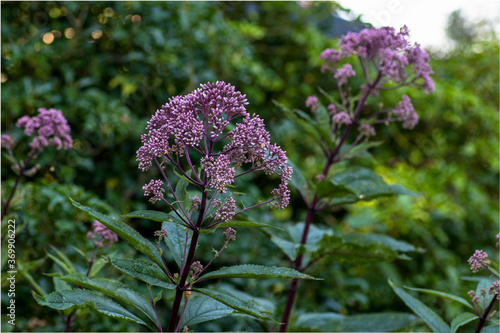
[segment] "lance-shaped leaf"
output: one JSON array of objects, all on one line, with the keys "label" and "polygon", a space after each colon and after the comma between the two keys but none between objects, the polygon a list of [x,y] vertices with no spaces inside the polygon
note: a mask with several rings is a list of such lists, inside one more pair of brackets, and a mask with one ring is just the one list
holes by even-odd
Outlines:
[{"label": "lance-shaped leaf", "polygon": [[215,290],[203,288],[194,288],[191,290],[198,292],[214,299],[241,313],[249,315],[256,318],[277,323],[276,321],[267,314],[261,311],[258,306],[256,302],[248,302],[244,301],[227,291],[223,290]]},{"label": "lance-shaped leaf", "polygon": [[[460,327],[480,318],[475,314],[466,312],[459,315],[452,320],[451,325],[451,329],[450,333],[455,333]],[[498,327],[497,330],[498,332]]]},{"label": "lance-shaped leaf", "polygon": [[184,228],[173,222],[164,222],[162,225],[162,229],[166,229],[168,236],[163,238],[165,243],[170,251],[169,252],[173,257],[180,269],[182,266],[182,262],[184,254],[184,251],[188,252],[191,242],[191,238],[189,233],[187,239],[187,245],[186,242],[186,235],[189,231],[185,228]]},{"label": "lance-shaped leaf", "polygon": [[389,280],[390,285],[398,296],[402,299],[404,303],[416,313],[434,332],[439,333],[450,333],[450,327],[444,322],[442,318],[429,308],[417,299],[407,293],[402,289],[396,286]]},{"label": "lance-shaped leaf", "polygon": [[148,317],[156,325],[156,316],[150,300],[137,292],[133,290],[125,288],[123,286],[120,282],[108,279],[89,279],[84,273],[76,273],[58,277],[58,279],[92,290],[98,291],[110,297],[115,299],[123,304],[126,304],[138,310]]},{"label": "lance-shaped leaf", "polygon": [[50,244],[51,249],[55,252],[56,255],[51,254],[49,251],[46,252],[47,256],[60,266],[64,271],[69,274],[77,272],[73,264],[69,258],[63,253],[55,247],[51,245]]},{"label": "lance-shaped leaf", "polygon": [[363,240],[362,234],[354,240],[347,236],[345,240],[341,237],[332,235],[325,235],[319,243],[319,248],[311,256],[313,260],[327,256],[331,260],[343,263],[352,263],[361,264],[394,260],[399,258],[398,252],[381,243],[369,243],[365,246]]},{"label": "lance-shaped leaf", "polygon": [[399,330],[413,325],[420,320],[415,316],[409,313],[385,312],[383,313],[372,313],[357,315],[345,316],[335,313],[308,313],[300,315],[296,323],[297,326],[321,331],[332,332],[386,332]]},{"label": "lance-shaped leaf", "polygon": [[112,217],[103,214],[96,211],[91,208],[84,206],[70,198],[73,205],[79,209],[89,214],[110,229],[140,252],[148,257],[162,268],[166,268],[157,249],[153,244],[134,229],[123,222],[119,221]]},{"label": "lance-shaped leaf", "polygon": [[229,315],[235,312],[233,309],[212,298],[205,295],[199,295],[190,297],[185,309],[184,314],[182,318],[181,326],[189,326],[196,324],[221,318]]},{"label": "lance-shaped leaf", "polygon": [[[183,207],[186,212],[188,212],[191,206],[191,202],[189,196],[187,192],[187,186],[188,186],[190,182],[185,178],[180,178],[176,185],[175,192],[177,199],[177,203]],[[188,171],[187,175],[189,176],[191,175],[191,171]]]},{"label": "lance-shaped leaf", "polygon": [[417,194],[398,185],[393,185],[385,183],[382,178],[371,170],[363,167],[353,167],[335,174],[329,178],[317,184],[317,190],[320,197],[332,198],[329,203],[332,205],[337,205],[356,202],[357,201],[368,201],[382,196],[401,195],[409,195],[416,196]]},{"label": "lance-shaped leaf", "polygon": [[259,265],[245,264],[247,265],[240,265],[225,267],[201,276],[199,280],[203,280],[217,278],[282,278],[303,279],[320,280],[306,274],[301,273],[291,268],[279,267],[271,267]]},{"label": "lance-shaped leaf", "polygon": [[302,172],[292,161],[288,160],[287,165],[292,167],[293,171],[293,176],[290,180],[289,183],[297,190],[302,194],[302,196],[307,198],[310,197],[310,192],[308,184],[305,178],[302,173]]},{"label": "lance-shaped leaf", "polygon": [[135,211],[122,216],[124,217],[131,218],[139,218],[146,219],[158,222],[162,222],[166,221],[170,218],[170,214],[164,212],[151,210],[141,210],[139,211]]},{"label": "lance-shaped leaf", "polygon": [[133,277],[143,281],[149,284],[161,287],[168,289],[175,289],[175,285],[169,280],[163,271],[162,271],[150,261],[142,259],[127,259],[109,258],[110,263],[119,270]]},{"label": "lance-shaped leaf", "polygon": [[379,146],[385,142],[383,141],[368,141],[370,142],[365,142],[358,144],[351,148],[347,151],[341,151],[342,156],[342,160],[349,159],[359,156],[363,155],[368,149]]},{"label": "lance-shaped leaf", "polygon": [[96,292],[88,290],[76,289],[64,290],[51,293],[45,296],[40,296],[32,291],[32,294],[36,301],[39,305],[46,306],[58,310],[64,310],[75,307],[80,308],[89,308],[99,313],[115,318],[132,322],[149,327],[144,321],[133,314],[120,305]]},{"label": "lance-shaped leaf", "polygon": [[425,293],[441,297],[450,299],[460,303],[471,309],[475,309],[474,308],[468,301],[461,297],[451,294],[439,291],[427,289],[416,288],[406,287],[405,285],[405,288],[411,290]]}]

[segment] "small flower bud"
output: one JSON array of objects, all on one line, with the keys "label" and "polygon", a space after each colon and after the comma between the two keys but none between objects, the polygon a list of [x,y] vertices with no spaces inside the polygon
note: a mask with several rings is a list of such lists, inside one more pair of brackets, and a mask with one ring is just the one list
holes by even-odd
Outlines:
[{"label": "small flower bud", "polygon": [[162,240],[164,236],[165,237],[168,237],[167,231],[164,229],[160,229],[162,230],[158,230],[154,232],[154,236],[157,237],[159,237],[159,240]]},{"label": "small flower bud", "polygon": [[236,231],[230,227],[226,228],[228,229],[222,234],[226,237],[226,241],[235,241],[236,239]]}]

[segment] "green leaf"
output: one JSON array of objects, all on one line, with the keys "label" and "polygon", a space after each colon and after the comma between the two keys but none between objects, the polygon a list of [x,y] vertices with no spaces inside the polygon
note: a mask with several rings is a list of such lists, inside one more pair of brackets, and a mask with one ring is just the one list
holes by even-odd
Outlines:
[{"label": "green leaf", "polygon": [[239,265],[227,267],[224,267],[216,271],[211,272],[201,276],[199,280],[203,280],[215,278],[282,278],[303,279],[320,280],[290,268],[280,267],[271,267],[258,265],[246,264],[244,265]]},{"label": "green leaf", "polygon": [[181,326],[188,326],[225,317],[235,312],[233,309],[212,298],[205,295],[198,295],[190,297],[190,298],[186,306],[182,320]]},{"label": "green leaf", "polygon": [[160,290],[153,299],[153,301],[155,304],[160,300],[162,299],[163,295],[163,289],[160,289]]},{"label": "green leaf", "polygon": [[287,165],[291,167],[292,167],[293,170],[292,179],[288,182],[306,198],[310,196],[310,191],[306,180],[302,173],[302,171],[289,159],[288,158]]},{"label": "green leaf", "polygon": [[396,251],[403,252],[413,252],[417,251],[421,252],[425,250],[417,248],[413,245],[403,241],[395,239],[391,237],[386,235],[374,234],[368,234],[363,236],[365,242],[376,243],[380,243]]},{"label": "green leaf", "polygon": [[[476,295],[481,295],[481,289],[485,289],[487,291],[489,288],[497,279],[496,277],[488,277],[490,278],[483,277],[478,283],[476,289]],[[489,304],[496,295],[495,294],[489,295],[488,291],[484,297],[485,303],[485,304]]]},{"label": "green leaf", "polygon": [[145,238],[138,232],[134,229],[123,222],[117,220],[112,217],[102,214],[88,207],[84,206],[70,198],[73,205],[79,209],[89,214],[110,229],[140,252],[147,256],[161,267],[161,268],[166,269],[161,257],[155,245]]},{"label": "green leaf", "polygon": [[299,315],[296,322],[294,324],[299,327],[306,328],[314,330],[321,330],[322,327],[327,327],[333,323],[344,318],[344,315],[337,313],[304,313]]},{"label": "green leaf", "polygon": [[299,126],[308,134],[312,137],[316,139],[316,141],[321,143],[321,137],[318,135],[319,133],[314,125],[314,123],[303,111],[300,115],[296,115],[298,110],[291,110],[282,104],[275,101],[272,102],[280,109]]},{"label": "green leaf", "polygon": [[45,296],[41,296],[33,292],[32,294],[38,304],[42,306],[46,306],[58,310],[64,310],[77,307],[78,308],[89,308],[99,313],[118,319],[130,321],[142,325],[149,326],[141,319],[137,317],[124,308],[122,306],[98,293],[89,290],[75,289],[70,290],[64,290],[51,293]]},{"label": "green leaf", "polygon": [[161,287],[168,289],[175,289],[175,285],[169,280],[163,271],[162,271],[150,261],[142,259],[127,259],[109,258],[112,265],[122,272],[132,276],[149,284]]},{"label": "green leaf", "polygon": [[383,313],[372,313],[359,315],[345,316],[335,313],[308,313],[300,315],[296,323],[297,326],[321,331],[334,332],[342,331],[345,332],[386,332],[398,330],[414,325],[418,321],[417,317],[409,313],[385,312]]},{"label": "green leaf", "polygon": [[[177,198],[178,202],[184,209],[187,213],[190,209],[191,205],[191,201],[188,194],[187,190],[187,186],[188,186],[190,182],[185,178],[184,177],[179,179],[176,186],[175,190],[175,194]],[[187,174],[189,176],[191,175],[191,171],[188,171]]]},{"label": "green leaf", "polygon": [[158,222],[162,222],[166,221],[170,218],[170,214],[164,212],[151,210],[142,210],[138,211],[135,211],[122,216],[122,217],[131,218],[139,218],[146,219]]},{"label": "green leaf", "polygon": [[348,234],[343,237],[328,235],[321,239],[318,250],[312,254],[312,258],[318,258],[326,255],[331,260],[343,263],[362,264],[395,260],[399,258],[398,252],[388,247],[381,243],[371,242],[365,241],[364,235],[354,234]]},{"label": "green leaf", "polygon": [[346,155],[342,157],[343,161],[345,159],[350,159],[356,157],[360,155],[368,149],[382,145],[385,141],[368,141],[370,142],[365,142],[358,144],[352,148],[348,151],[344,153]]},{"label": "green leaf", "polygon": [[442,318],[429,308],[417,299],[407,293],[402,289],[397,287],[389,280],[390,285],[398,296],[402,299],[404,303],[416,313],[434,332],[439,333],[450,333],[450,327],[444,322]]},{"label": "green leaf", "polygon": [[381,177],[369,169],[361,167],[353,167],[335,174],[328,179],[317,184],[318,196],[331,198],[330,205],[337,205],[356,202],[357,201],[368,201],[382,196],[403,195],[407,195],[416,196],[417,194],[398,185],[386,184]]},{"label": "green leaf", "polygon": [[184,228],[173,222],[163,222],[162,229],[166,229],[168,236],[163,238],[163,239],[175,261],[180,268],[182,267],[182,263],[184,251],[184,249],[188,250],[191,243],[191,238],[188,234],[187,244],[185,246],[186,240],[186,233],[189,232],[186,227]]},{"label": "green leaf", "polygon": [[60,251],[55,247],[51,245],[50,244],[50,248],[56,253],[56,256],[47,251],[46,253],[48,257],[58,264],[61,268],[69,274],[77,272],[73,264],[65,254]]},{"label": "green leaf", "polygon": [[260,310],[256,303],[251,301],[250,302],[244,301],[227,291],[223,290],[216,290],[201,288],[194,288],[191,290],[198,292],[214,299],[241,313],[249,315],[253,317],[269,321],[276,323],[278,323],[268,315]]},{"label": "green leaf", "polygon": [[66,276],[58,277],[58,279],[92,290],[98,291],[110,297],[115,299],[124,304],[126,304],[138,310],[148,317],[152,321],[155,326],[156,322],[156,315],[150,300],[142,295],[132,290],[123,287],[123,286],[120,282],[108,279],[89,279],[84,273],[74,273]]},{"label": "green leaf", "polygon": [[280,248],[285,255],[291,260],[293,261],[297,258],[298,254],[298,251],[300,244],[286,240],[277,236],[272,236],[270,240],[273,243]]},{"label": "green leaf", "polygon": [[411,290],[425,293],[450,299],[460,303],[468,307],[469,308],[474,309],[474,308],[468,301],[461,297],[451,294],[439,291],[427,289],[416,288],[406,287],[405,285],[405,288]]},{"label": "green leaf", "polygon": [[455,333],[458,329],[460,327],[477,319],[479,319],[477,315],[472,313],[471,313],[466,312],[459,315],[452,320],[451,325],[451,332],[449,333]]}]

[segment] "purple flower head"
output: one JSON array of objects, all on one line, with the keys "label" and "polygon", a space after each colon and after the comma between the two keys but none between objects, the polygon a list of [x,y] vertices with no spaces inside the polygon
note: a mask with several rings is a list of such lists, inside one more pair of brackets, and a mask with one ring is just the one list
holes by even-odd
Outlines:
[{"label": "purple flower head", "polygon": [[370,62],[375,62],[383,75],[388,79],[399,83],[403,83],[407,81],[409,77],[408,71],[410,67],[415,79],[423,79],[422,87],[426,93],[434,92],[434,83],[430,76],[433,72],[429,64],[430,56],[417,44],[411,45],[408,40],[409,34],[408,28],[405,25],[398,34],[393,27],[371,28],[364,29],[357,33],[350,32],[340,38],[339,45],[342,57],[348,57],[352,55],[356,55]]},{"label": "purple flower head", "polygon": [[236,239],[236,231],[230,227],[228,227],[226,231],[223,232],[223,234],[226,238],[226,242],[231,241],[237,240]]},{"label": "purple flower head", "polygon": [[334,124],[343,125],[341,124],[349,125],[353,122],[352,121],[349,115],[345,112],[339,112],[332,117],[332,123]]},{"label": "purple flower head", "polygon": [[330,115],[332,116],[340,112],[340,110],[333,104],[329,104],[327,107],[327,109]]},{"label": "purple flower head", "polygon": [[369,124],[363,123],[359,125],[358,130],[361,134],[367,137],[374,136],[376,135],[375,128]]},{"label": "purple flower head", "polygon": [[109,229],[98,221],[94,221],[92,227],[93,230],[87,233],[87,237],[93,241],[96,247],[100,248],[104,246],[109,247],[114,243],[118,241],[118,237],[116,233]]},{"label": "purple flower head", "polygon": [[15,141],[11,136],[7,135],[1,135],[1,148],[8,149],[8,150],[12,149],[15,145]]},{"label": "purple flower head", "polygon": [[419,118],[415,111],[413,106],[409,97],[405,95],[403,95],[401,100],[392,111],[394,115],[396,115],[397,119],[403,122],[403,128],[408,129],[413,129],[418,122]]},{"label": "purple flower head", "polygon": [[309,96],[306,100],[305,105],[311,109],[311,111],[315,111],[318,105],[318,98],[315,96]]},{"label": "purple flower head", "polygon": [[193,211],[197,211],[201,203],[201,199],[199,197],[195,196],[191,198],[190,197],[191,203],[191,210]]},{"label": "purple flower head", "polygon": [[499,295],[500,285],[500,280],[495,280],[491,286],[490,286],[488,291],[489,295],[494,295],[492,294]]},{"label": "purple flower head", "polygon": [[154,232],[154,236],[157,237],[159,237],[159,240],[162,240],[162,238],[167,237],[168,237],[168,234],[166,229],[160,229],[162,230],[158,230]]},{"label": "purple flower head", "polygon": [[72,138],[70,134],[70,128],[65,118],[60,110],[40,108],[38,110],[39,114],[33,117],[25,116],[18,119],[16,126],[20,128],[24,128],[24,133],[28,136],[34,136],[33,140],[30,144],[31,148],[38,151],[42,151],[45,146],[55,146],[57,150],[72,148]]},{"label": "purple flower head", "polygon": [[166,191],[162,188],[163,182],[162,180],[152,180],[141,188],[144,190],[144,196],[150,196],[152,197],[148,200],[154,204],[157,201],[162,199],[164,195],[162,193]]},{"label": "purple flower head", "polygon": [[273,207],[275,207],[279,209],[283,209],[289,204],[290,196],[290,192],[288,188],[285,184],[280,184],[278,188],[277,188],[271,191],[276,201],[273,203]]},{"label": "purple flower head", "polygon": [[[246,98],[231,85],[223,82],[202,84],[199,88],[184,96],[173,97],[153,115],[146,128],[148,132],[141,136],[142,145],[137,152],[137,160],[141,171],[147,171],[154,163],[163,169],[169,163],[187,178],[191,184],[204,188],[202,193],[227,193],[228,187],[234,186],[235,178],[251,172],[261,171],[268,175],[275,174],[281,178],[281,185],[286,187],[291,176],[292,169],[288,167],[285,152],[278,146],[270,142],[270,134],[265,128],[264,121],[258,115],[248,113],[245,108],[248,103]],[[225,221],[229,220],[234,216],[236,209],[235,199],[228,197],[216,213],[218,219]],[[162,182],[154,181],[145,186],[146,195],[152,195],[154,202],[163,196]],[[199,209],[202,200],[192,197],[191,212]],[[208,202],[214,207],[219,201],[212,197]],[[192,156],[201,156],[198,160],[191,160]],[[187,166],[191,170],[186,173]],[[235,126],[228,126],[231,122]]]},{"label": "purple flower head", "polygon": [[348,78],[356,75],[355,71],[353,70],[351,65],[350,64],[346,64],[335,71],[334,77],[338,82],[339,84],[343,84],[347,83]]},{"label": "purple flower head", "polygon": [[232,219],[235,213],[236,208],[236,204],[234,199],[232,197],[228,197],[224,203],[216,212],[215,218],[218,220],[226,222]]},{"label": "purple flower head", "polygon": [[480,268],[488,266],[491,262],[485,259],[488,257],[488,254],[485,252],[481,250],[476,250],[473,256],[471,256],[468,260],[469,265],[471,266],[471,270],[475,273],[479,271]]},{"label": "purple flower head", "polygon": [[196,261],[191,264],[191,269],[195,275],[199,273],[203,270],[203,266],[200,261]]},{"label": "purple flower head", "polygon": [[341,51],[332,49],[331,48],[327,48],[321,53],[320,58],[325,61],[333,65],[335,63],[340,61],[342,56]]}]

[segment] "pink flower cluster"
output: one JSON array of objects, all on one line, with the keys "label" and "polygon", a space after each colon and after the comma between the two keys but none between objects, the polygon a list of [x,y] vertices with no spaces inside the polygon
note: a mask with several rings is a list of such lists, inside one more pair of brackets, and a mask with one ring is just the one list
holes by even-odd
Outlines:
[{"label": "pink flower cluster", "polygon": [[392,111],[393,114],[395,114],[399,121],[403,121],[403,128],[408,129],[413,129],[418,122],[419,118],[415,111],[413,106],[409,97],[403,94],[401,102],[397,104],[395,108]]},{"label": "pink flower cluster", "polygon": [[87,238],[91,239],[94,243],[96,247],[100,248],[104,246],[109,247],[114,243],[118,241],[118,237],[116,233],[106,227],[98,221],[94,221],[92,227],[93,230],[87,233]]},{"label": "pink flower cluster", "polygon": [[[349,32],[340,39],[339,44],[341,57],[347,57],[354,55],[364,59],[368,62],[374,63],[380,70],[383,76],[398,83],[405,83],[409,78],[407,70],[411,65],[411,71],[415,79],[422,79],[422,87],[426,93],[434,92],[434,83],[430,76],[433,72],[429,64],[430,56],[417,44],[411,45],[408,40],[409,30],[405,25],[398,34],[393,27],[383,27],[379,29],[371,28],[364,29],[357,33]],[[334,66],[334,61],[330,63]],[[333,71],[335,67],[330,67]]]},{"label": "pink flower cluster", "polygon": [[70,128],[65,118],[60,110],[40,108],[38,110],[39,114],[33,117],[25,116],[21,117],[16,123],[16,126],[20,128],[24,128],[24,133],[28,136],[34,136],[33,140],[30,144],[30,146],[33,150],[42,151],[44,147],[51,146],[55,146],[57,150],[64,149],[66,150],[72,147],[72,138],[70,134]]},{"label": "pink flower cluster", "polygon": [[[148,133],[141,136],[142,145],[137,152],[137,160],[142,171],[147,171],[156,159],[157,163],[171,162],[186,155],[189,160],[189,150],[195,151],[203,156],[200,161],[201,166],[207,178],[207,183],[202,185],[207,189],[213,189],[223,194],[239,175],[235,171],[244,165],[248,166],[247,170],[239,174],[257,171],[263,171],[267,174],[276,174],[280,176],[282,185],[279,189],[281,206],[288,202],[286,194],[282,187],[287,185],[292,173],[292,168],[286,165],[287,159],[284,151],[275,144],[271,144],[269,132],[265,128],[263,120],[257,115],[248,113],[244,106],[248,104],[246,96],[235,90],[232,85],[222,82],[200,84],[200,88],[187,95],[174,97],[157,112],[148,123],[147,127]],[[228,123],[238,118],[242,118],[232,130],[227,130]],[[216,151],[215,147],[222,147],[221,151]],[[224,146],[220,145],[223,141],[227,142]]]},{"label": "pink flower cluster", "polygon": [[476,250],[474,254],[468,260],[469,266],[470,264],[471,269],[474,273],[478,272],[480,268],[488,266],[491,262],[485,259],[488,257],[488,254],[482,250]]}]

